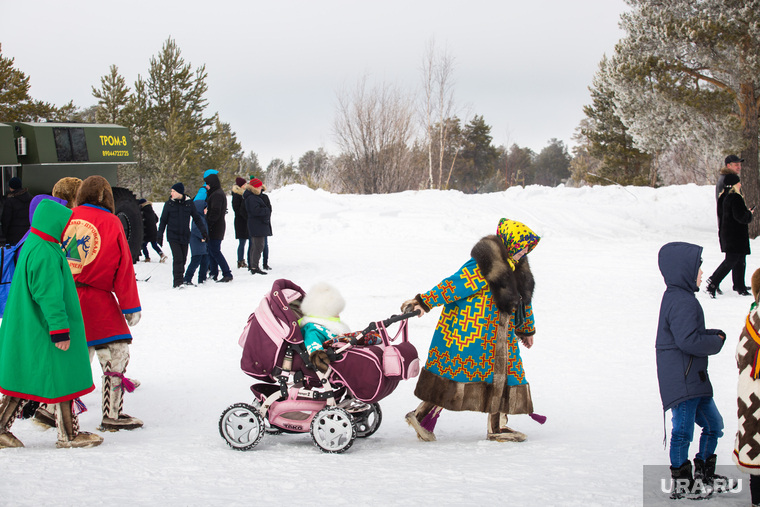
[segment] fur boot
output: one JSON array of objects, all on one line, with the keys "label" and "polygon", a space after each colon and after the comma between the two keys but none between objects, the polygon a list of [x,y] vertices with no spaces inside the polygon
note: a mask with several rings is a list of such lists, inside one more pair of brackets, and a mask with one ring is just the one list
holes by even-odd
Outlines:
[{"label": "fur boot", "polygon": [[33,418],[33,422],[43,428],[46,429],[52,428],[56,426],[56,418],[55,413],[56,405],[50,405],[42,403],[36,411]]},{"label": "fur boot", "polygon": [[57,404],[55,412],[56,418],[58,437],[56,444],[56,448],[84,448],[98,446],[103,442],[103,438],[97,435],[79,430],[79,424],[78,417],[72,410],[72,405],[71,401],[65,401]]},{"label": "fur boot", "polygon": [[434,433],[434,428],[441,410],[441,408],[429,402],[422,402],[415,410],[406,414],[405,419],[408,424],[414,429],[417,434],[418,439],[422,441],[436,441],[436,437]]},{"label": "fur boot", "polygon": [[139,428],[143,426],[143,422],[122,412],[123,406],[123,396],[126,385],[124,375],[129,359],[128,345],[124,343],[111,343],[107,346],[96,350],[103,371],[102,384],[102,421],[99,429],[111,431],[128,430]]},{"label": "fur boot", "polygon": [[488,415],[488,419],[487,440],[491,441],[506,442],[522,442],[527,438],[525,434],[507,427],[508,416],[504,413],[493,413]]},{"label": "fur boot", "polygon": [[5,448],[11,448],[24,447],[23,443],[14,436],[10,431],[11,426],[23,409],[23,400],[13,397],[3,396],[0,400],[0,449]]}]

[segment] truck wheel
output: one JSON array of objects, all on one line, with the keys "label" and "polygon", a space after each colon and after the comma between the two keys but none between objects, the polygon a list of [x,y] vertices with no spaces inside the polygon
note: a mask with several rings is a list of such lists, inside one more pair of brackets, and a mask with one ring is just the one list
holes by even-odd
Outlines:
[{"label": "truck wheel", "polygon": [[133,262],[136,262],[140,254],[143,240],[143,228],[142,217],[139,205],[135,196],[131,191],[125,188],[112,187],[115,207],[115,215],[121,220],[130,249],[132,256]]}]

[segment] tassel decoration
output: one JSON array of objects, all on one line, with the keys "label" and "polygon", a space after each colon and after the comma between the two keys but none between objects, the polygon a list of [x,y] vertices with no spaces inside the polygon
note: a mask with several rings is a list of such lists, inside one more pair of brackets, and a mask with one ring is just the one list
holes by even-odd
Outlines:
[{"label": "tassel decoration", "polygon": [[543,425],[546,421],[548,417],[538,414],[534,413],[530,413],[529,416],[538,423]]}]

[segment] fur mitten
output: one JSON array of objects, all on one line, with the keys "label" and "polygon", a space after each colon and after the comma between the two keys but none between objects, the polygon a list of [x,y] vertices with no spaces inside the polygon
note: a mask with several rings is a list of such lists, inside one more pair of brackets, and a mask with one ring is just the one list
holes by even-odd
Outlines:
[{"label": "fur mitten", "polygon": [[310,354],[309,359],[310,361],[320,372],[325,373],[328,369],[330,365],[330,360],[327,354],[324,350],[316,350]]}]

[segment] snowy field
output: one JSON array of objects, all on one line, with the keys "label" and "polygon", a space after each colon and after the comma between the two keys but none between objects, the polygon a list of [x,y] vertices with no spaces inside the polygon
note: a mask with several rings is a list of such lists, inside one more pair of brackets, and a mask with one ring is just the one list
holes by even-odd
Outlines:
[{"label": "snowy field", "polygon": [[[657,250],[668,241],[689,241],[703,246],[705,279],[723,259],[718,247],[713,188],[690,185],[666,188],[600,187],[578,189],[533,187],[483,195],[428,191],[372,196],[335,195],[294,185],[271,192],[274,235],[270,240],[272,272],[266,277],[233,268],[234,282],[172,290],[170,264],[136,264],[139,285],[144,317],[135,328],[128,375],[143,384],[125,399],[125,412],[145,420],[143,430],[104,434],[105,443],[94,449],[55,449],[55,431],[42,431],[29,421],[18,421],[12,429],[27,447],[0,451],[0,505],[40,505],[44,499],[59,505],[266,505],[273,502],[291,505],[440,505],[587,506],[666,505],[654,491],[643,491],[643,466],[669,463],[663,444],[663,416],[657,387],[654,344],[659,305],[664,285],[657,267]],[[486,442],[486,414],[443,412],[436,429],[437,443],[419,442],[403,415],[417,406],[413,381],[403,382],[382,404],[383,422],[375,435],[357,441],[345,454],[327,455],[315,448],[309,435],[267,435],[249,452],[232,451],[218,434],[219,415],[229,404],[251,401],[250,380],[239,368],[241,351],[237,342],[247,318],[276,278],[288,278],[308,290],[316,281],[327,280],[340,289],[348,304],[342,318],[355,330],[398,312],[401,302],[431,288],[464,264],[475,241],[494,232],[501,216],[524,222],[543,237],[530,257],[536,283],[534,302],[537,330],[534,348],[522,352],[536,412],[549,418],[543,427],[526,416],[512,416],[510,425],[529,435],[524,443]],[[723,282],[724,296],[712,301],[704,292],[697,295],[705,310],[707,326],[726,330],[729,340],[721,353],[710,360],[710,374],[726,428],[718,448],[718,465],[729,465],[736,425],[736,369],[733,352],[751,300],[732,293],[730,279]],[[410,323],[410,337],[424,360],[440,309]],[[82,399],[91,409],[80,417],[82,429],[92,431],[100,420],[100,367],[94,362],[97,390]],[[231,211],[223,251],[231,265],[236,260]],[[748,496],[721,496],[706,503],[720,505],[748,505]],[[746,276],[760,266],[760,245],[754,241]]]}]

